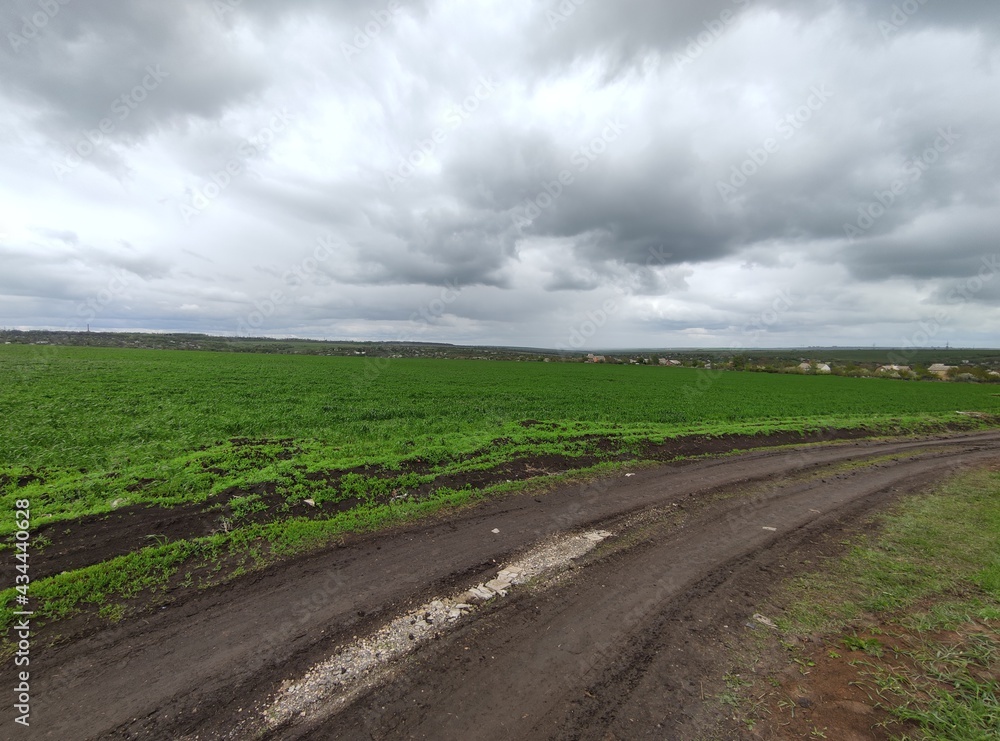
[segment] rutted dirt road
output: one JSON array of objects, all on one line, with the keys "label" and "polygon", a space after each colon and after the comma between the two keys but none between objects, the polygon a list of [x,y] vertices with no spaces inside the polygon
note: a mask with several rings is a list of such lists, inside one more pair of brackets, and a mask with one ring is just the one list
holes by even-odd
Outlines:
[{"label": "rutted dirt road", "polygon": [[[304,557],[33,656],[32,738],[426,738],[431,739],[694,738],[717,722],[718,707],[704,703],[728,645],[736,644],[761,594],[810,555],[822,552],[831,533],[839,540],[873,510],[961,468],[1000,458],[1000,433],[990,432],[920,440],[842,443],[795,450],[759,451],[734,457],[643,470],[533,496],[512,496],[443,518],[381,534],[352,537],[343,545]],[[614,534],[552,584],[519,587],[479,608],[391,669],[391,679],[340,708],[333,695],[280,724],[267,723],[264,713],[284,684],[410,608],[494,578],[499,568],[546,539],[585,528],[601,528]]]}]

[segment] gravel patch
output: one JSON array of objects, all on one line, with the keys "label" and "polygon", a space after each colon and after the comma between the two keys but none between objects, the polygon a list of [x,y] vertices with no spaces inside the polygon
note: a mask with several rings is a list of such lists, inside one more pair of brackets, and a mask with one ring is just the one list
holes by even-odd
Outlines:
[{"label": "gravel patch", "polygon": [[586,533],[563,537],[543,543],[514,562],[500,568],[496,577],[459,594],[433,600],[393,620],[373,634],[359,638],[325,661],[314,666],[299,679],[285,682],[263,713],[264,724],[272,729],[297,716],[306,716],[320,709],[335,713],[360,694],[385,678],[394,662],[410,653],[421,643],[444,633],[476,611],[477,606],[506,596],[511,587],[557,573],[613,534],[606,531],[592,531]]}]

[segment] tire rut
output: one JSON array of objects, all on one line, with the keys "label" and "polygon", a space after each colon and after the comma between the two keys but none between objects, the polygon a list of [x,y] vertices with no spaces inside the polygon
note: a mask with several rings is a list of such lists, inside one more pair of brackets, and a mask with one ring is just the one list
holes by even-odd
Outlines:
[{"label": "tire rut", "polygon": [[[671,505],[705,502],[708,521],[730,511],[732,503],[708,501],[722,489],[783,481],[789,474],[810,474],[836,464],[898,454],[938,455],[950,449],[959,457],[974,449],[997,450],[1000,432],[901,441],[838,443],[818,447],[764,451],[636,471],[633,477],[617,475],[584,484],[562,486],[542,495],[519,495],[486,501],[473,508],[386,532],[348,537],[343,544],[286,562],[205,593],[190,595],[163,609],[32,654],[35,702],[33,738],[221,738],[246,725],[254,705],[263,705],[285,679],[294,678],[353,639],[440,592],[469,587],[489,576],[497,564],[523,553],[545,538]],[[733,538],[733,524],[709,522],[725,547]],[[524,655],[524,664],[543,674],[552,668]],[[761,543],[788,534],[760,530]],[[515,625],[527,617],[508,607],[506,614]],[[881,475],[907,463],[889,463],[874,472]],[[588,642],[576,642],[573,649],[585,656]],[[425,653],[429,656],[447,641],[435,641]],[[521,605],[526,596],[517,593],[509,605]],[[510,677],[524,676],[512,662]],[[487,624],[488,613],[470,629]],[[639,569],[652,580],[656,571]],[[608,563],[626,556],[614,553]],[[693,532],[689,523],[679,533]]]},{"label": "tire rut", "polygon": [[839,481],[800,484],[755,501],[730,501],[725,508],[736,517],[711,511],[667,536],[615,554],[587,567],[565,585],[515,601],[448,637],[442,646],[340,715],[285,730],[272,738],[320,739],[351,738],[585,738],[690,737],[663,733],[697,709],[688,677],[699,663],[677,659],[690,654],[687,637],[706,629],[714,613],[745,591],[739,574],[758,568],[793,544],[828,530],[831,523],[886,502],[894,488],[914,489],[969,462],[995,456],[994,452],[954,454],[914,460]]}]

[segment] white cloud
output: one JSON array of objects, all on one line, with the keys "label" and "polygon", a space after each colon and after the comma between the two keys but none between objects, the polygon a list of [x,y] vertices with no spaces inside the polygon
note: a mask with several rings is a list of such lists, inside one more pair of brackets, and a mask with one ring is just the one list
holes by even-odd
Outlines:
[{"label": "white cloud", "polygon": [[[997,31],[996,4],[926,4],[886,39],[878,24],[888,12],[883,4],[842,0],[585,4],[551,27],[552,3],[463,3],[441,0],[397,6],[299,0],[280,6],[247,0],[220,19],[198,0],[169,5],[140,0],[123,12],[97,4],[69,3],[27,46],[0,45],[0,308],[9,326],[68,326],[92,312],[92,326],[231,332],[277,293],[283,297],[260,323],[260,332],[319,337],[419,338],[439,341],[554,346],[615,302],[588,341],[603,346],[727,345],[791,285],[801,297],[754,339],[762,345],[897,343],[946,301],[951,284],[975,274],[983,258],[998,252]],[[924,151],[944,126],[961,136],[852,242],[844,229]],[[992,284],[951,317],[951,342],[979,341],[998,320]],[[166,72],[122,120],[111,106],[159,66]],[[462,287],[434,321],[412,319],[450,284]],[[329,258],[291,282],[325,234],[337,243]],[[17,0],[0,10],[0,29],[18,28],[32,2]],[[731,199],[720,198],[719,186],[735,169],[746,176]],[[514,218],[533,202],[538,209],[526,223]],[[108,298],[109,286],[123,273],[129,280]],[[99,137],[89,135],[109,116],[113,125]]]}]

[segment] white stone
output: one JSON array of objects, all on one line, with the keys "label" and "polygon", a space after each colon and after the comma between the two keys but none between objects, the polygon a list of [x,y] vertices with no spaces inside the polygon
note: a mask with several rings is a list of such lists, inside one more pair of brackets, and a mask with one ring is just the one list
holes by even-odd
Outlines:
[{"label": "white stone", "polygon": [[468,601],[475,602],[484,602],[492,599],[495,595],[493,591],[489,589],[484,585],[479,585],[474,587],[467,593],[468,597]]},{"label": "white stone", "polygon": [[503,593],[511,586],[511,582],[500,578],[498,578],[485,583],[486,588],[498,593]]}]

